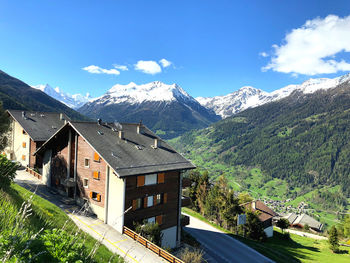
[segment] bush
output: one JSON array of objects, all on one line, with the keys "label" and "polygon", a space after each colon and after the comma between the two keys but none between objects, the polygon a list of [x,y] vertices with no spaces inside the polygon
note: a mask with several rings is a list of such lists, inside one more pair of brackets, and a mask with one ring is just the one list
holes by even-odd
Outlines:
[{"label": "bush", "polygon": [[159,226],[157,223],[151,223],[145,222],[142,224],[135,223],[135,232],[146,238],[146,239],[159,246],[161,246],[161,243],[163,235]]},{"label": "bush", "polygon": [[182,252],[180,255],[180,258],[186,263],[199,263],[203,262],[203,251],[199,249],[194,249],[190,250],[190,249],[186,247]]},{"label": "bush", "polygon": [[276,226],[279,227],[282,231],[283,234],[285,232],[283,231],[289,227],[289,222],[288,220],[284,218],[281,218],[277,221]]},{"label": "bush", "polygon": [[0,189],[3,189],[8,188],[15,177],[16,173],[17,168],[18,170],[19,164],[17,163],[15,163],[7,159],[6,156],[0,154]]}]

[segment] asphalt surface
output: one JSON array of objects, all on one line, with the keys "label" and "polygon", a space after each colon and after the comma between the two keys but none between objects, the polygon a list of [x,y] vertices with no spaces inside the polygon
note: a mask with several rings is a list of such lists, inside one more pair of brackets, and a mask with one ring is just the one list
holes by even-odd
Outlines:
[{"label": "asphalt surface", "polygon": [[210,263],[242,263],[240,262],[249,263],[261,263],[274,262],[258,252],[237,240],[227,235],[219,230],[204,222],[196,218],[190,216],[190,224],[183,229],[190,234],[200,242],[205,252],[209,256],[206,260]]}]

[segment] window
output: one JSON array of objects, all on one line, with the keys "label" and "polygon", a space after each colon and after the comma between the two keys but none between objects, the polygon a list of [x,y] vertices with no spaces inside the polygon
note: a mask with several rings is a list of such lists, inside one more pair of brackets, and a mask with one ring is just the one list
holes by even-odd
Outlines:
[{"label": "window", "polygon": [[147,207],[149,207],[153,206],[153,196],[148,196],[147,199]]},{"label": "window", "polygon": [[165,173],[159,173],[158,175],[157,182],[158,184],[163,183],[164,183],[164,179]]},{"label": "window", "polygon": [[99,157],[98,153],[94,152],[94,161],[96,162],[100,162],[100,155]]},{"label": "window", "polygon": [[25,148],[26,148],[26,142],[22,142],[22,147]]},{"label": "window", "polygon": [[154,205],[157,205],[162,203],[162,194],[157,194],[154,199]]},{"label": "window", "polygon": [[22,160],[25,161],[26,160],[26,156],[24,155],[22,155]]},{"label": "window", "polygon": [[140,187],[145,185],[145,176],[137,176],[137,187]]},{"label": "window", "polygon": [[90,198],[98,202],[102,201],[101,200],[101,195],[98,193],[94,192],[90,192]]},{"label": "window", "polygon": [[157,218],[154,217],[150,217],[152,218],[148,218],[147,221],[149,223],[155,223],[155,219]]},{"label": "window", "polygon": [[84,166],[88,168],[90,163],[89,158],[85,158],[84,161]]},{"label": "window", "polygon": [[156,222],[158,225],[162,225],[163,221],[163,215],[159,215],[157,216],[156,217]]},{"label": "window", "polygon": [[88,179],[83,179],[83,186],[84,188],[88,188]]},{"label": "window", "polygon": [[24,134],[25,136],[26,133],[24,129],[22,130],[22,134]]},{"label": "window", "polygon": [[135,200],[133,200],[133,202],[132,206],[133,210],[135,210],[139,209],[143,207],[143,198],[139,198]]},{"label": "window", "polygon": [[100,172],[98,171],[93,171],[93,178],[97,180],[101,179],[100,178]]},{"label": "window", "polygon": [[146,175],[145,178],[145,185],[150,185],[157,184],[157,174],[148,174],[150,175]]}]

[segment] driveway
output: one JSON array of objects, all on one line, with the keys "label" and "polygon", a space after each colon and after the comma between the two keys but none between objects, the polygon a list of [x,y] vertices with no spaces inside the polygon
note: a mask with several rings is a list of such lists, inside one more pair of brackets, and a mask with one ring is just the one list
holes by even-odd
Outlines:
[{"label": "driveway", "polygon": [[57,194],[55,194],[39,180],[24,170],[18,170],[14,181],[19,185],[49,201],[62,209],[76,224],[80,229],[94,237],[95,239],[100,240],[108,249],[124,258],[125,262],[140,263],[138,262],[163,263],[167,262],[132,239],[120,233],[110,226],[95,217],[79,213],[79,207],[72,205],[68,205],[62,202],[64,198]]},{"label": "driveway", "polygon": [[[270,259],[259,253],[253,249],[233,238],[227,235],[221,231],[206,223],[194,217],[190,216],[190,224],[183,229],[190,234],[200,242],[204,250],[210,257],[207,258],[207,261],[211,263],[238,263],[242,262],[247,263],[260,263],[275,262]],[[184,214],[188,216],[190,215]]]}]

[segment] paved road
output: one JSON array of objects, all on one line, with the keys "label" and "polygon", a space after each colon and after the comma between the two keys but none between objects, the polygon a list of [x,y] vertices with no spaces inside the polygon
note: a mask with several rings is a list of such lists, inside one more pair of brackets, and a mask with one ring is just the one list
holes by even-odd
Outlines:
[{"label": "paved road", "polygon": [[190,216],[190,224],[184,228],[186,232],[188,232],[202,244],[203,248],[207,254],[211,257],[206,260],[211,263],[238,263],[242,262],[247,263],[261,263],[274,262],[256,251],[235,239],[227,235],[221,231],[202,221]]},{"label": "paved road", "polygon": [[38,179],[23,170],[18,170],[16,175],[15,182],[21,186],[33,192],[61,208],[76,224],[80,229],[88,233],[96,239],[100,241],[113,252],[119,254],[126,262],[139,263],[166,263],[167,261],[159,257],[155,254],[130,238],[120,233],[109,225],[105,224],[101,220],[79,212],[79,207],[72,205],[68,205],[63,203],[60,195],[55,195]]}]

